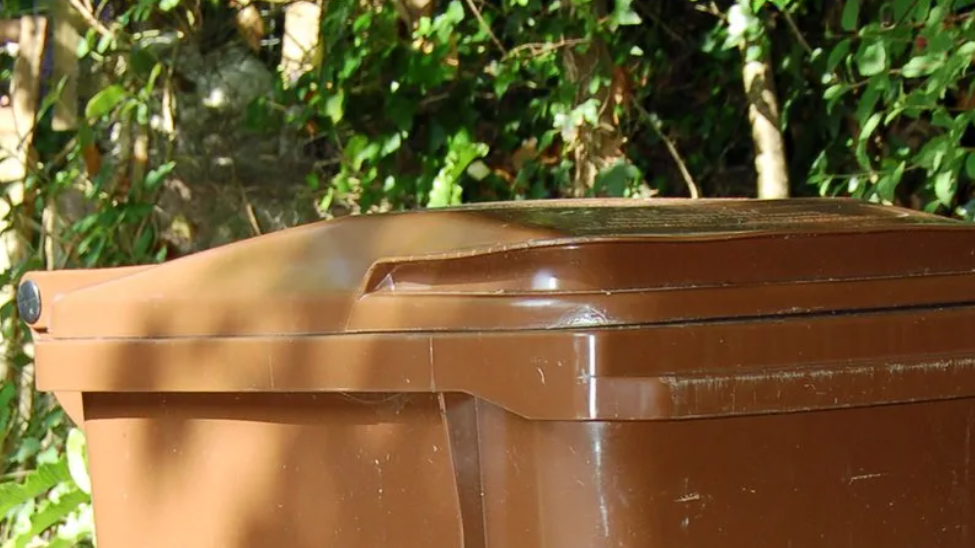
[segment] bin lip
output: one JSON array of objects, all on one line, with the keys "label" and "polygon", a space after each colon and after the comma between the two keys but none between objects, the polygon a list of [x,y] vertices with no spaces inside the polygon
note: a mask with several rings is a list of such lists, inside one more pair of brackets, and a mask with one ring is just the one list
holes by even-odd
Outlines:
[{"label": "bin lip", "polygon": [[[489,402],[525,418],[537,420],[672,420],[804,412],[975,397],[975,345],[954,333],[975,329],[975,305],[944,310],[902,310],[883,314],[821,315],[772,321],[701,322],[682,325],[500,333],[397,333],[144,340],[47,340],[37,344],[37,384],[42,391],[86,393],[347,393],[464,393]],[[908,328],[917,338],[900,336]]]},{"label": "bin lip", "polygon": [[[642,324],[669,320],[661,311],[669,306],[671,321],[729,316],[782,315],[813,312],[870,309],[883,306],[884,295],[912,295],[920,286],[923,297],[894,299],[896,306],[951,304],[960,297],[944,287],[975,286],[966,279],[975,275],[975,226],[929,214],[846,199],[738,200],[731,199],[667,200],[582,199],[489,203],[430,210],[347,217],[276,232],[154,266],[99,270],[30,273],[23,279],[40,287],[41,312],[31,327],[39,338],[86,339],[329,334],[378,331],[469,330],[465,317],[477,317],[476,330],[559,328],[562,316],[543,315],[519,324],[516,314],[530,307],[546,311],[546,301],[561,301],[567,310],[582,327]],[[690,299],[707,294],[719,300],[690,317],[676,314],[675,293]],[[806,306],[789,305],[788,285],[811,284]],[[844,296],[876,284],[873,298],[844,306]],[[679,266],[682,262],[711,260],[708,273]],[[798,258],[806,266],[791,268],[786,259],[815,248],[818,255]],[[912,262],[899,247],[914,245],[926,255]],[[747,273],[762,261],[771,273]],[[453,299],[438,317],[430,311]],[[656,264],[673,266],[665,275]],[[857,245],[870,260],[859,259]],[[942,278],[953,282],[939,289]],[[552,280],[537,282],[543,273]],[[613,312],[623,306],[630,314]],[[955,253],[936,253],[939,247]]]}]

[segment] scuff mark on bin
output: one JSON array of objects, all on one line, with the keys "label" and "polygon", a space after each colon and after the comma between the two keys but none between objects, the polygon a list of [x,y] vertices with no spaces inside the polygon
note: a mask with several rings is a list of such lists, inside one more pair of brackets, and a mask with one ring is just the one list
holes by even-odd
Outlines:
[{"label": "scuff mark on bin", "polygon": [[867,473],[865,474],[860,474],[851,476],[848,482],[850,484],[860,481],[864,480],[880,478],[886,475],[882,473]]},{"label": "scuff mark on bin", "polygon": [[[899,394],[898,387],[912,382],[912,377],[930,379],[935,375],[952,377],[975,368],[975,358],[960,357],[921,361],[914,363],[875,363],[867,365],[833,364],[810,368],[751,371],[715,374],[703,372],[686,375],[665,375],[657,379],[669,392],[669,399],[675,415],[692,416],[714,413],[733,413],[802,411],[820,408],[834,408],[866,403],[874,404],[912,401]],[[832,386],[849,386],[853,384],[871,387],[871,393],[859,394],[860,401],[852,400],[844,393],[837,394]],[[803,395],[800,399],[795,396],[797,391]],[[709,409],[700,409],[703,403]],[[911,396],[922,400],[924,396]]]},{"label": "scuff mark on bin", "polygon": [[564,314],[555,322],[554,327],[596,327],[609,324],[609,320],[605,312],[590,305],[584,305],[576,308]]},{"label": "scuff mark on bin", "polygon": [[275,388],[274,369],[273,363],[271,355],[268,355],[267,365],[268,369],[269,381],[270,387],[272,390]]}]

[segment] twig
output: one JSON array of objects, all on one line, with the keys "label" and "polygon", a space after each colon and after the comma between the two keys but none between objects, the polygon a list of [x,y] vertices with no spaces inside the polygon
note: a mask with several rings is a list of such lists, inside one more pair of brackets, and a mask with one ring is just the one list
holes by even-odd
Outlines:
[{"label": "twig", "polygon": [[695,10],[712,15],[722,20],[726,20],[727,16],[722,12],[714,2],[710,2],[707,6],[695,3],[694,8]]},{"label": "twig", "polygon": [[789,12],[785,9],[781,7],[780,11],[791,30],[802,47],[810,56],[813,52],[814,51],[800,30]]},{"label": "twig", "polygon": [[109,4],[109,0],[101,0],[98,6],[94,12],[95,18],[100,20],[102,15]]},{"label": "twig", "polygon": [[236,163],[231,163],[231,173],[234,183],[239,191],[246,217],[254,236],[261,236],[263,233],[254,208],[244,187],[237,175]]},{"label": "twig", "polygon": [[467,5],[471,10],[482,28],[490,37],[494,43],[500,50],[503,54],[507,55],[507,50],[501,42],[493,32],[488,24],[484,19],[480,11],[475,4],[473,0],[466,0]]},{"label": "twig", "polygon": [[526,50],[537,50],[533,53],[540,55],[554,51],[561,48],[584,44],[591,41],[587,37],[580,39],[564,39],[559,42],[553,43],[534,43],[522,44],[510,50],[504,58],[512,57]]},{"label": "twig", "polygon": [[70,4],[86,21],[93,28],[99,33],[108,38],[115,40],[117,39],[116,34],[107,27],[100,21],[82,4],[80,0],[67,0]]},{"label": "twig", "polygon": [[661,129],[658,122],[643,106],[634,101],[633,104],[638,111],[647,121],[664,143],[670,154],[674,160],[687,186],[692,199],[698,199],[700,196],[700,191],[675,145],[672,141]]}]

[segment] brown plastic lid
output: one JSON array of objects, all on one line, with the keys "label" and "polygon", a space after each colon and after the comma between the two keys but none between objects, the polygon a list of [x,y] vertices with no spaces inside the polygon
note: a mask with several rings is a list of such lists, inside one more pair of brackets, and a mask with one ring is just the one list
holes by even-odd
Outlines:
[{"label": "brown plastic lid", "polygon": [[920,213],[842,200],[742,201],[607,201],[520,202],[396,214],[350,217],[279,232],[154,267],[117,271],[45,304],[35,328],[58,338],[177,337],[288,335],[389,331],[452,331],[606,326],[878,308],[975,300],[975,285],[968,279],[975,268],[975,227]]},{"label": "brown plastic lid", "polygon": [[[462,391],[482,396],[522,415],[540,418],[662,418],[875,403],[957,395],[975,382],[973,367],[947,367],[975,347],[940,330],[975,324],[975,226],[917,212],[848,200],[809,199],[782,201],[722,200],[593,200],[522,202],[345,218],[282,231],[155,266],[124,270],[29,274],[39,288],[40,316],[32,326],[38,338],[38,381],[45,389],[68,391]],[[891,359],[901,364],[900,374],[866,390],[856,384],[888,374]],[[808,376],[817,379],[811,392],[797,384]],[[725,397],[730,386],[751,399]],[[941,368],[926,368],[936,354]]]}]

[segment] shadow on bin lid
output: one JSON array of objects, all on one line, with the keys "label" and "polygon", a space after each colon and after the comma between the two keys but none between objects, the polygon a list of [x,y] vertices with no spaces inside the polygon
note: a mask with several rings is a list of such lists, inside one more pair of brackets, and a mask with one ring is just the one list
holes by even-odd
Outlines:
[{"label": "shadow on bin lid", "polygon": [[975,227],[931,215],[848,200],[799,199],[786,201],[720,200],[592,200],[520,202],[344,218],[277,232],[155,266],[91,271],[32,273],[25,278],[36,316],[33,328],[40,336],[61,339],[298,335],[387,331],[448,331],[586,328],[913,306],[975,300],[975,286],[969,277],[975,266]]}]

